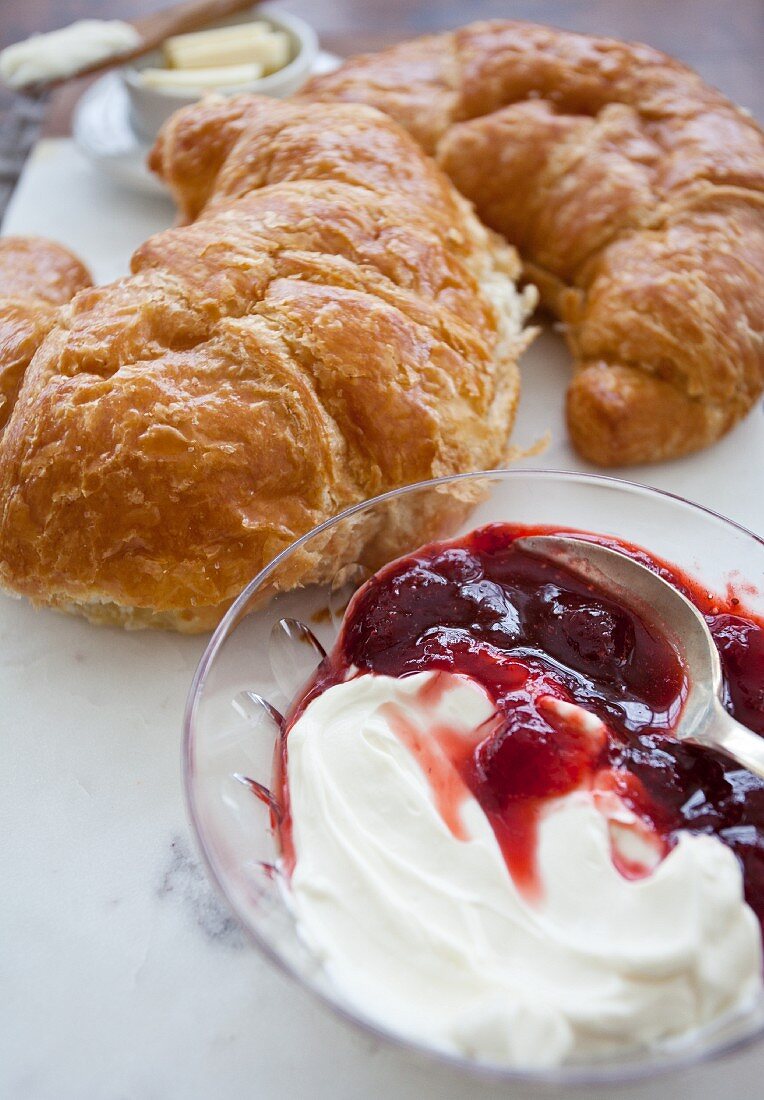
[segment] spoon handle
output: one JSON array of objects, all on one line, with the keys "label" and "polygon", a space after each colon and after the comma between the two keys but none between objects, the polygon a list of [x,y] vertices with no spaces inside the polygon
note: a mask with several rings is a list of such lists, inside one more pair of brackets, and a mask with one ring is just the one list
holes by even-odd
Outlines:
[{"label": "spoon handle", "polygon": [[740,764],[758,777],[764,778],[764,738],[755,733],[729,715],[719,702],[714,708],[708,727],[702,738],[701,743],[722,753]]}]

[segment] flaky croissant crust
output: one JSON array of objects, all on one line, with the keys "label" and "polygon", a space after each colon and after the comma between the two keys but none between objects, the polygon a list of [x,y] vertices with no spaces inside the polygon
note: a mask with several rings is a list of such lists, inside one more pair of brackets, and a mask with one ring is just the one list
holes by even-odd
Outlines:
[{"label": "flaky croissant crust", "polygon": [[[299,535],[350,504],[419,478],[496,465],[504,455],[518,395],[517,355],[526,338],[520,330],[531,301],[516,294],[517,254],[482,226],[448,180],[405,132],[378,111],[355,105],[300,105],[245,97],[204,102],[172,117],[151,158],[174,192],[190,224],[156,235],[135,252],[130,277],[80,292],[57,315],[28,368],[0,443],[0,583],[35,600],[80,611],[93,620],[197,629],[208,628],[252,576]],[[358,553],[371,533],[360,524],[351,547],[333,545],[314,560],[297,559],[291,583],[313,579]],[[408,516],[408,540],[414,543],[423,518]]]},{"label": "flaky croissant crust", "polygon": [[406,43],[379,54],[354,58],[332,74],[315,79],[302,93],[307,99],[361,101],[379,107],[408,129],[474,203],[483,220],[517,246],[546,303],[565,323],[576,369],[567,400],[568,424],[575,445],[586,458],[603,465],[649,462],[677,456],[714,442],[751,408],[764,387],[764,136],[754,120],[680,63],[649,47],[518,22],[487,22]]},{"label": "flaky croissant crust", "polygon": [[90,285],[90,275],[80,261],[64,247],[41,238],[8,236],[0,239],[0,432],[7,421],[15,403],[24,375],[34,354],[47,333],[53,327],[59,306],[69,301],[80,290]]}]

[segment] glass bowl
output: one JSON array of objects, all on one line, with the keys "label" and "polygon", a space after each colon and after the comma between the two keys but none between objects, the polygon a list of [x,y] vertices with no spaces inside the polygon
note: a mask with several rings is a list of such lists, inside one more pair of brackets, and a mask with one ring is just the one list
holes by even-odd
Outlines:
[{"label": "glass bowl", "polygon": [[[310,638],[314,635],[327,651],[334,641],[347,599],[373,568],[421,543],[462,533],[484,523],[500,521],[565,529],[576,528],[614,536],[638,544],[723,593],[731,585],[741,592],[747,609],[764,616],[764,540],[725,518],[670,494],[607,477],[569,473],[505,470],[437,479],[397,490],[347,510],[296,541],[253,579],[231,608],[213,636],[197,670],[186,708],[183,749],[184,783],[191,821],[210,875],[259,950],[306,989],[351,1023],[408,1051],[485,1077],[561,1084],[614,1082],[638,1078],[708,1059],[764,1033],[764,998],[744,1012],[691,1036],[609,1060],[567,1063],[547,1071],[524,1070],[469,1060],[419,1045],[381,1027],[338,992],[298,934],[285,894],[267,798],[278,731],[277,717],[259,700],[263,699],[283,713],[320,658]],[[309,560],[312,549],[331,562],[331,579],[289,591],[296,565]],[[308,624],[312,634],[303,632],[287,619]],[[347,545],[356,545],[356,561],[348,560]]]}]

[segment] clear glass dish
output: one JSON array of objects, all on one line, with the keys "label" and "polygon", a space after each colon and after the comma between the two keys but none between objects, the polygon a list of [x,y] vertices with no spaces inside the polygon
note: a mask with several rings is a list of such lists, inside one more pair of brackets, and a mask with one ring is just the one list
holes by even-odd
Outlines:
[{"label": "clear glass dish", "polygon": [[[489,1078],[564,1084],[613,1082],[639,1078],[715,1057],[764,1033],[764,998],[746,1012],[693,1036],[614,1060],[566,1064],[552,1070],[528,1071],[471,1061],[412,1043],[402,1035],[383,1030],[337,991],[299,937],[275,865],[279,857],[267,804],[242,777],[269,788],[278,725],[252,694],[263,697],[282,713],[319,659],[309,644],[278,624],[285,618],[305,622],[327,651],[333,643],[347,598],[372,568],[426,541],[465,532],[480,524],[499,521],[580,529],[617,536],[642,546],[724,594],[728,585],[740,586],[747,608],[764,615],[764,540],[719,515],[672,495],[607,477],[554,472],[510,470],[437,479],[400,489],[348,510],[302,537],[253,579],[228,612],[210,642],[195,675],[186,710],[183,747],[184,783],[191,821],[211,877],[260,951],[302,986],[351,1023],[414,1054]],[[331,580],[286,592],[296,564],[306,560],[312,548],[334,557]],[[349,561],[344,547],[355,539],[357,561]],[[411,543],[411,517],[417,520],[419,536]]]}]

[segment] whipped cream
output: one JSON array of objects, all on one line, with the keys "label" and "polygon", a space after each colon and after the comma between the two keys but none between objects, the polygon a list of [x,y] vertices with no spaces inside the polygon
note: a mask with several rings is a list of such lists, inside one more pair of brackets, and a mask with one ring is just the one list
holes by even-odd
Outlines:
[{"label": "whipped cream", "polygon": [[[401,679],[367,673],[330,687],[309,703],[289,732],[287,769],[295,858],[290,897],[303,937],[322,958],[337,989],[369,1018],[388,1029],[435,1047],[483,1060],[525,1067],[551,1066],[569,1058],[596,1058],[689,1032],[748,1002],[761,988],[761,938],[755,915],[743,899],[742,873],[734,855],[717,838],[684,834],[665,858],[656,857],[642,824],[613,791],[601,799],[583,788],[549,802],[538,825],[536,857],[542,897],[530,902],[513,882],[486,815],[440,750],[433,729],[448,726],[449,735],[481,742],[495,708],[482,687],[467,677],[440,673],[448,682],[429,695],[422,689],[436,674],[422,673]],[[645,860],[654,870],[639,879],[628,880],[613,865],[614,845],[628,858]],[[444,786],[459,818],[458,831],[443,812]],[[403,714],[409,735],[401,739],[390,713]],[[581,709],[582,726],[597,735],[591,716]]]},{"label": "whipped cream", "polygon": [[59,30],[37,35],[8,47],[0,53],[0,78],[9,88],[17,89],[36,83],[65,78],[102,61],[125,54],[136,48],[142,40],[138,31],[132,24],[119,20],[101,20],[85,19]]}]

